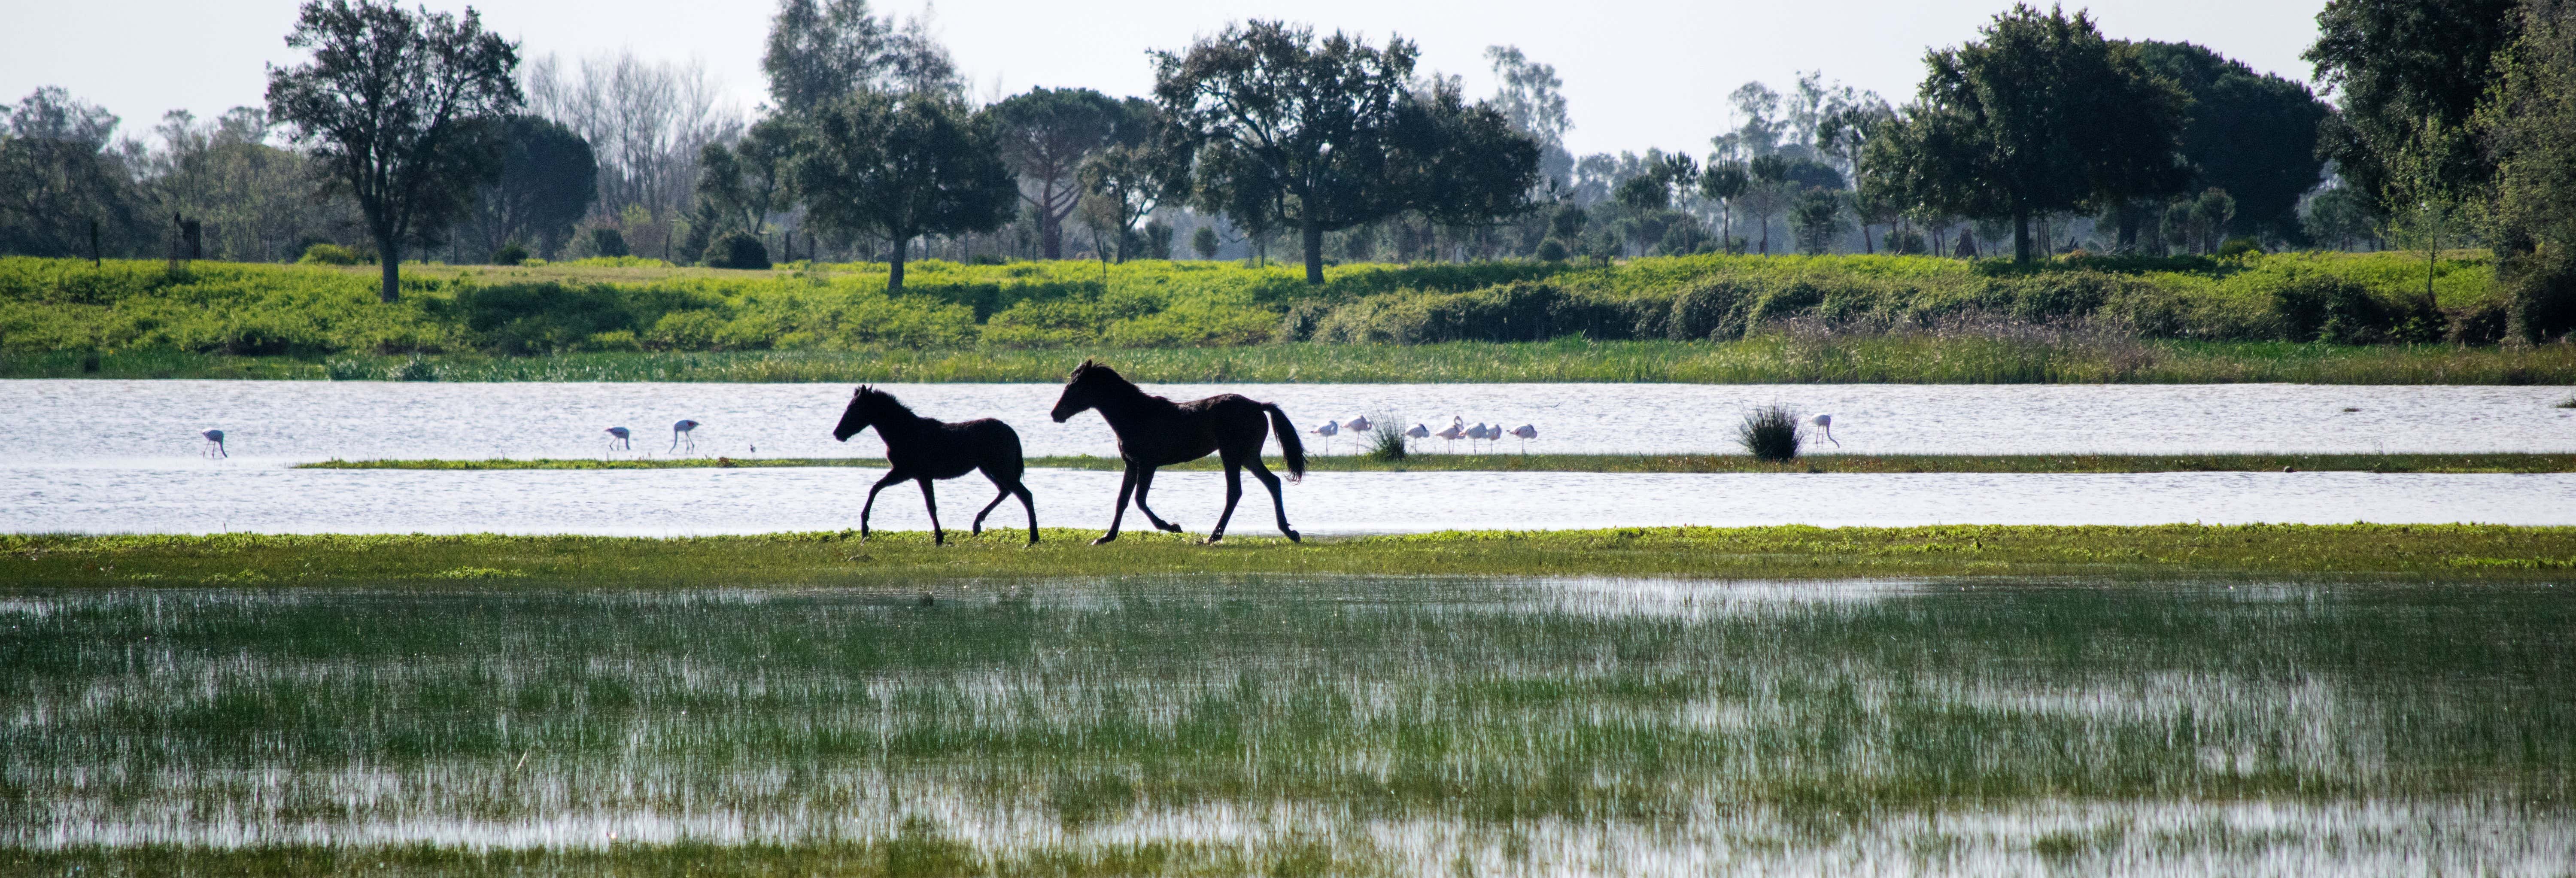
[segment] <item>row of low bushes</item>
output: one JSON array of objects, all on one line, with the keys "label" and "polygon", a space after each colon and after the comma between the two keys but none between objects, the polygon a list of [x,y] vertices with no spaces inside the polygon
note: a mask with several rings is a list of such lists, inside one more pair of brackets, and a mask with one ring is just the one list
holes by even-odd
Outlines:
[{"label": "row of low bushes", "polygon": [[1599,340],[1735,340],[1784,321],[1807,321],[1868,331],[1931,329],[1962,320],[2058,324],[2079,322],[2138,337],[2215,340],[2353,343],[2495,342],[2505,330],[2503,305],[2461,271],[2436,279],[2436,289],[2451,295],[2426,298],[2422,274],[2377,284],[2334,263],[2310,260],[2204,277],[2122,273],[2077,266],[2056,271],[1901,275],[1845,273],[1731,274],[1685,280],[1668,289],[1606,290],[1553,282],[1519,282],[1470,291],[1397,293],[1339,301],[1306,301],[1288,308],[1277,336],[1280,340],[1411,344],[1456,341],[1529,341],[1574,334]]},{"label": "row of low bushes", "polygon": [[1335,266],[1322,287],[1304,285],[1297,269],[1200,262],[914,264],[903,295],[887,294],[881,265],[804,266],[763,273],[588,265],[490,271],[408,268],[401,303],[377,303],[372,269],[203,263],[172,273],[161,263],[0,258],[0,349],[24,351],[147,348],[257,355],[358,351],[528,354],[592,350],[713,350],[1112,346],[1130,348],[1240,345],[1295,340],[1396,343],[1532,340],[1577,335],[1598,339],[1733,339],[1786,319],[1871,328],[1931,327],[1962,316],[2044,323],[2086,320],[2145,337],[2355,342],[2495,339],[2504,327],[2483,256],[2449,259],[2433,277],[2434,300],[2425,299],[2425,262],[2391,254],[2261,256],[2246,260],[2078,260],[2034,268],[1918,257],[1676,257],[1594,266],[1529,263]]}]

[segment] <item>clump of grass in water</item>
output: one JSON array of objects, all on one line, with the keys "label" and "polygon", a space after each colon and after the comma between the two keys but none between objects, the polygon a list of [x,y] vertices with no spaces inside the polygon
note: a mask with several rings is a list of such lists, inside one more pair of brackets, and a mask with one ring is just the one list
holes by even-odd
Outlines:
[{"label": "clump of grass in water", "polygon": [[1407,440],[1403,433],[1403,427],[1390,417],[1374,422],[1368,438],[1367,450],[1362,454],[1366,459],[1384,462],[1402,461],[1408,456]]},{"label": "clump of grass in water", "polygon": [[1782,406],[1775,405],[1759,408],[1747,414],[1738,431],[1738,443],[1756,459],[1776,463],[1784,463],[1795,459],[1805,439],[1805,434],[1798,415]]},{"label": "clump of grass in water", "polygon": [[2554,405],[2555,408],[2570,409],[2576,409],[2576,396],[2572,396]]}]

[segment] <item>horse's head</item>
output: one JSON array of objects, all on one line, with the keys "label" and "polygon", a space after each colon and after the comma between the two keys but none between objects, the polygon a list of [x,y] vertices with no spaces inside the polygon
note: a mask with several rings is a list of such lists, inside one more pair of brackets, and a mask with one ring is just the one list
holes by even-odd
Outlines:
[{"label": "horse's head", "polygon": [[1071,372],[1061,396],[1051,411],[1051,418],[1059,423],[1096,406],[1100,400],[1100,392],[1108,386],[1126,383],[1110,367],[1087,360]]},{"label": "horse's head", "polygon": [[836,440],[844,441],[874,425],[881,399],[890,399],[889,395],[864,385],[856,390],[842,417],[833,432]]}]

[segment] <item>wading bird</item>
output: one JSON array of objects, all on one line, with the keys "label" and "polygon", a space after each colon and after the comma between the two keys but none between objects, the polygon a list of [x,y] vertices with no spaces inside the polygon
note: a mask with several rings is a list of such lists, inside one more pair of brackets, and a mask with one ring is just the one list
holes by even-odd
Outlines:
[{"label": "wading bird", "polygon": [[1420,439],[1429,437],[1431,433],[1425,425],[1418,423],[1404,432],[1403,436],[1408,440],[1408,450],[1410,440]]},{"label": "wading bird", "polygon": [[1340,425],[1333,421],[1328,421],[1310,431],[1324,438],[1326,443],[1325,453],[1329,455],[1331,439],[1340,431]]},{"label": "wading bird", "polygon": [[1829,414],[1816,414],[1809,421],[1821,430],[1824,437],[1838,448],[1840,443],[1831,436],[1830,429],[1833,417]]},{"label": "wading bird", "polygon": [[1343,429],[1356,433],[1364,434],[1372,429],[1373,425],[1366,416],[1359,416],[1343,424]]},{"label": "wading bird", "polygon": [[201,435],[208,443],[201,453],[208,458],[217,458],[228,457],[228,453],[225,448],[225,432],[220,429],[208,429],[201,431]]},{"label": "wading bird", "polygon": [[1526,454],[1526,442],[1538,436],[1535,426],[1528,424],[1524,424],[1510,431],[1510,434],[1519,437],[1522,441],[1522,452]]},{"label": "wading bird", "polygon": [[1453,416],[1453,424],[1433,434],[1452,443],[1465,436],[1465,426],[1462,417]]},{"label": "wading bird", "polygon": [[696,420],[684,419],[676,422],[673,426],[674,437],[671,450],[676,452],[684,440],[690,451],[695,452],[693,432],[700,424]]},{"label": "wading bird", "polygon": [[631,444],[630,439],[631,433],[626,427],[615,427],[607,428],[603,431],[611,437],[610,443],[612,447],[621,447],[631,450]]}]

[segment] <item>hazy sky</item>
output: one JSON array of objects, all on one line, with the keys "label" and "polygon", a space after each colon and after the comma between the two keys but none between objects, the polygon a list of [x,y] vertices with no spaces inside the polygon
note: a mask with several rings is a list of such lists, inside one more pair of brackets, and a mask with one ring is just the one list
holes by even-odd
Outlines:
[{"label": "hazy sky", "polygon": [[[1394,32],[1419,43],[1424,67],[1464,75],[1471,93],[1490,93],[1493,79],[1481,55],[1488,45],[1513,44],[1560,72],[1575,125],[1568,144],[1577,153],[1656,147],[1700,153],[1729,120],[1723,95],[1755,78],[1785,90],[1798,70],[1812,69],[1901,103],[1919,82],[1925,48],[1959,44],[2009,3],[2002,0],[1860,0],[1754,3],[1645,0],[1545,3],[1528,0],[1107,0],[1088,3],[946,0],[935,5],[937,28],[981,93],[1038,86],[1089,86],[1116,95],[1144,93],[1152,84],[1146,49],[1175,49],[1240,18],[1282,18],[1362,33],[1375,42]],[[0,33],[0,102],[12,102],[40,85],[59,85],[124,117],[123,132],[141,137],[165,109],[184,108],[205,116],[262,100],[265,64],[299,60],[283,44],[297,0],[11,0]],[[521,41],[523,54],[577,57],[627,47],[646,57],[701,60],[748,109],[763,98],[758,59],[775,0],[494,0],[477,4],[489,27]],[[2102,0],[2087,5],[2111,37],[2197,42],[2262,70],[2306,81],[2311,69],[2297,56],[2315,37],[2314,17],[2325,0]],[[916,12],[920,0],[886,0],[879,11]],[[432,9],[461,10],[462,2],[431,0]]]}]

